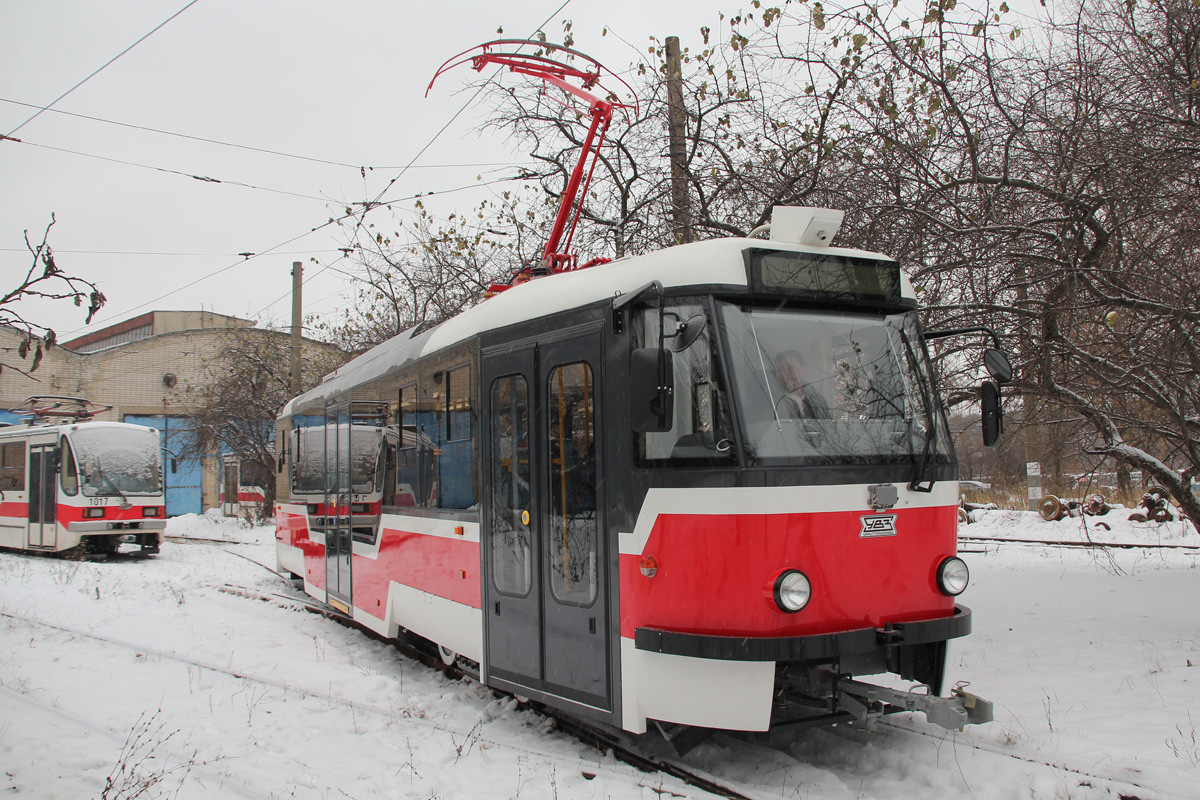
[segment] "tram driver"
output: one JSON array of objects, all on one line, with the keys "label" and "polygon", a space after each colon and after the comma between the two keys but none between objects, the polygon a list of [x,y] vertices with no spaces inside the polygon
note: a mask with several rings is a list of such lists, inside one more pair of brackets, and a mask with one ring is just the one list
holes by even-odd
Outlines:
[{"label": "tram driver", "polygon": [[803,354],[796,350],[786,350],[777,355],[772,362],[774,374],[786,393],[776,403],[776,413],[779,419],[828,419],[832,417],[828,403],[818,391],[805,383],[805,370]]}]

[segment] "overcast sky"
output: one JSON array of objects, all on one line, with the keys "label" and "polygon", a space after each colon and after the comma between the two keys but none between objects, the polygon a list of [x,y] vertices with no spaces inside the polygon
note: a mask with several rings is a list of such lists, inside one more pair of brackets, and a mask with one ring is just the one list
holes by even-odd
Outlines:
[{"label": "overcast sky", "polygon": [[[63,271],[95,282],[109,299],[91,327],[83,328],[84,313],[66,303],[24,305],[21,312],[56,329],[62,341],[154,309],[200,309],[290,325],[291,263],[305,262],[304,310],[334,323],[353,298],[338,250],[347,238],[327,222],[354,202],[379,198],[394,200],[432,191],[449,192],[429,205],[441,214],[468,209],[488,192],[502,192],[524,154],[509,151],[500,131],[477,131],[490,109],[485,98],[454,119],[471,95],[464,88],[476,75],[464,66],[442,77],[426,100],[424,92],[437,67],[453,55],[496,37],[529,38],[541,27],[552,41],[562,42],[563,20],[572,20],[576,47],[620,74],[645,55],[650,37],[680,36],[684,47],[701,48],[700,26],[722,30],[743,3],[721,0],[670,3],[641,0],[525,0],[519,4],[468,0],[418,3],[387,0],[7,0],[0,0],[0,131],[22,141],[0,141],[0,290],[9,291],[31,265],[23,231],[37,244],[54,213],[50,241]],[[27,118],[103,66],[98,73],[28,124]],[[1034,0],[1010,1],[1010,5],[1034,7]],[[389,223],[388,211],[371,217]],[[506,75],[506,82],[532,79]]]},{"label": "overcast sky", "polygon": [[[543,25],[551,41],[561,41],[562,19],[573,20],[577,46],[619,73],[644,54],[650,36],[676,35],[698,47],[700,25],[719,26],[718,11],[737,7],[712,0],[683,4],[647,3],[642,0],[489,2],[411,3],[394,0],[199,0],[13,135],[22,142],[0,141],[0,263],[6,292],[32,263],[22,233],[39,242],[53,212],[57,220],[49,239],[65,272],[95,281],[109,299],[91,327],[83,329],[83,313],[66,303],[21,308],[67,339],[153,309],[201,309],[289,325],[291,262],[306,262],[305,312],[333,316],[350,301],[347,280],[335,262],[345,241],[332,227],[308,234],[353,201],[375,198],[458,111],[468,97],[461,90],[475,75],[465,67],[442,77],[426,100],[423,93],[437,67],[450,56],[494,38],[502,25],[505,37],[526,38]],[[5,134],[188,4],[186,0],[0,0],[0,134]],[[478,102],[448,128],[386,193],[385,199],[449,190],[514,174],[521,155],[507,152],[500,135],[475,131],[488,108]],[[136,126],[239,145],[239,149],[126,126]],[[346,164],[341,166],[259,152],[249,147]],[[461,196],[465,211],[479,191],[448,196]],[[376,166],[364,180],[357,166]],[[247,261],[239,253],[265,254]]]}]

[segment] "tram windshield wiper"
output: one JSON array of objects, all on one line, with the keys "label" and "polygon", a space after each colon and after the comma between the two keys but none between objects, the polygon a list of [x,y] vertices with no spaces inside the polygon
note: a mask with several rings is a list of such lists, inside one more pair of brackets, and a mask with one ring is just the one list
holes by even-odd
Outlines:
[{"label": "tram windshield wiper", "polygon": [[95,468],[94,473],[100,477],[111,488],[113,492],[121,498],[121,507],[126,508],[131,507],[129,501],[125,494],[121,491],[112,479],[105,473],[99,458],[97,455],[95,463]]},{"label": "tram windshield wiper", "polygon": [[925,418],[926,429],[922,451],[914,474],[908,488],[912,491],[931,492],[935,481],[925,479],[926,472],[937,434],[937,423],[934,413],[928,377],[922,369],[921,365],[907,332],[901,329],[900,335],[916,381]]}]

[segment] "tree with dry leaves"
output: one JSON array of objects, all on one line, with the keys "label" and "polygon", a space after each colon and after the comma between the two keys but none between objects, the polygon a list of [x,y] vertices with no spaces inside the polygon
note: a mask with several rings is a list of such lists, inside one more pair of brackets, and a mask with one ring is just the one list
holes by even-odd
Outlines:
[{"label": "tree with dry leaves", "polygon": [[38,300],[69,301],[79,308],[86,304],[87,310],[84,324],[88,324],[107,299],[92,282],[67,274],[58,265],[49,241],[49,233],[55,222],[53,214],[39,242],[36,246],[30,238],[28,229],[24,233],[26,245],[32,256],[32,263],[16,286],[0,296],[0,325],[15,329],[21,337],[16,352],[18,361],[0,360],[0,371],[8,367],[28,376],[38,368],[45,353],[57,343],[55,330],[30,319],[18,306],[21,301]]}]

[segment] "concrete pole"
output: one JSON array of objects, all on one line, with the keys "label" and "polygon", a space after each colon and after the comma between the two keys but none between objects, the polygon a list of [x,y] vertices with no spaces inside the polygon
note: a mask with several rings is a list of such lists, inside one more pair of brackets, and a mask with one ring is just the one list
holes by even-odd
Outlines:
[{"label": "concrete pole", "polygon": [[671,168],[671,189],[675,238],[681,243],[688,243],[694,240],[691,220],[686,175],[686,120],[683,102],[681,56],[680,42],[678,36],[670,36],[665,39],[666,51],[669,149]]},{"label": "concrete pole", "polygon": [[290,381],[291,393],[293,397],[299,394],[301,389],[301,356],[302,334],[302,277],[303,271],[302,262],[293,262],[292,279],[292,320],[290,336],[290,362],[291,370]]}]

